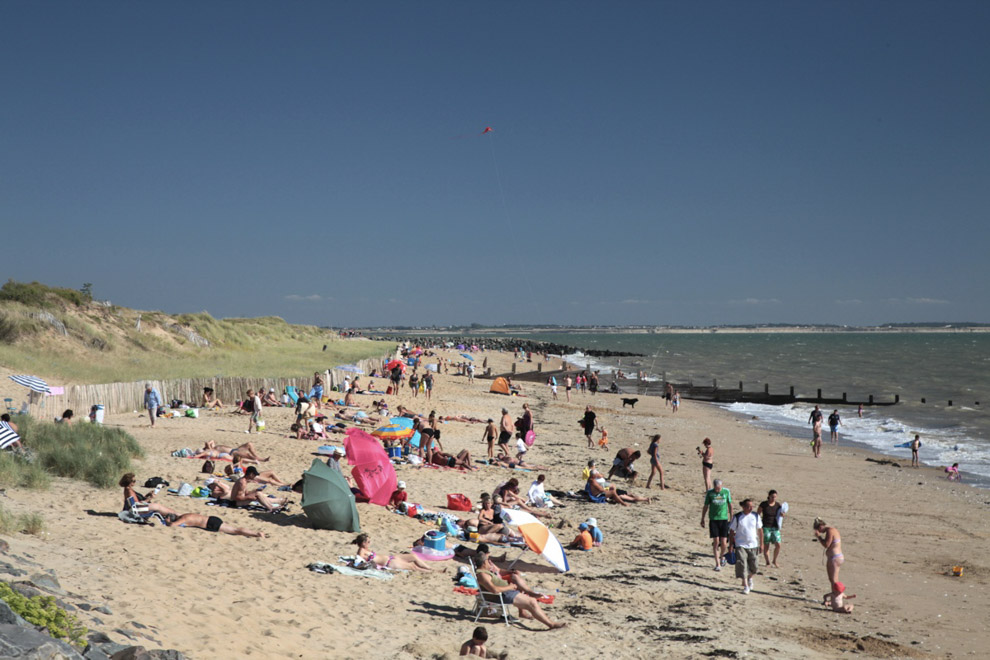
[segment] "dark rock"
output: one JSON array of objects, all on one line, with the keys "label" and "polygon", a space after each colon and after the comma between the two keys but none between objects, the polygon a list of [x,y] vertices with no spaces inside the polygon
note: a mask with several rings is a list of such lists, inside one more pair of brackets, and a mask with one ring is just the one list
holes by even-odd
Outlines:
[{"label": "dark rock", "polygon": [[102,644],[111,642],[111,639],[106,634],[102,632],[95,631],[90,633],[86,636],[88,641],[91,645],[96,644]]},{"label": "dark rock", "polygon": [[12,565],[8,563],[4,562],[0,562],[0,573],[1,573],[17,577],[27,575],[27,572]]},{"label": "dark rock", "polygon": [[19,660],[83,660],[83,656],[66,643],[30,628],[26,628],[9,624],[2,624],[0,628],[0,658],[15,658]]},{"label": "dark rock", "polygon": [[0,624],[16,625],[19,626],[33,628],[33,626],[26,621],[10,608],[10,606],[4,601],[0,599]]},{"label": "dark rock", "polygon": [[101,647],[90,645],[83,654],[83,657],[87,660],[109,660],[111,656],[106,653]]},{"label": "dark rock", "polygon": [[38,589],[28,582],[16,582],[10,584],[11,588],[27,598],[32,598],[36,596],[45,595],[40,589]]},{"label": "dark rock", "polygon": [[142,646],[131,646],[115,653],[111,656],[111,660],[152,660],[152,657],[148,651]]},{"label": "dark rock", "polygon": [[109,607],[105,606],[100,606],[95,608],[95,611],[108,615],[112,615],[112,612]]},{"label": "dark rock", "polygon": [[186,657],[179,651],[172,649],[166,650],[156,650],[150,651],[150,655],[157,660],[186,660]]},{"label": "dark rock", "polygon": [[36,587],[57,595],[64,596],[68,594],[62,588],[55,576],[45,573],[38,573],[30,576],[30,582]]},{"label": "dark rock", "polygon": [[9,552],[9,546],[8,542],[2,539],[0,539],[0,553],[5,553]]},{"label": "dark rock", "polygon": [[137,639],[133,634],[121,628],[118,628],[113,631],[127,638],[128,639],[136,641]]},{"label": "dark rock", "polygon": [[88,603],[82,602],[83,603],[78,603],[77,607],[81,610],[85,611],[89,611],[93,609],[95,607],[94,606]]},{"label": "dark rock", "polygon": [[135,621],[130,621],[129,624],[130,625],[135,628],[142,629],[147,629],[149,628],[145,625]]},{"label": "dark rock", "polygon": [[119,644],[112,642],[107,642],[99,645],[101,650],[108,655],[111,656],[130,647],[132,645],[124,644]]}]

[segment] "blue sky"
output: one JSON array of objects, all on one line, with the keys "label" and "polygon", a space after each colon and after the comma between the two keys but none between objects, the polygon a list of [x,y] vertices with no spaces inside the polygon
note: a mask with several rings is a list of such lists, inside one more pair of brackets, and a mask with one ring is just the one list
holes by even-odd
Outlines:
[{"label": "blue sky", "polygon": [[0,4],[0,223],[5,241],[4,278],[74,287],[92,281],[95,295],[125,306],[176,313],[206,310],[218,317],[278,314],[290,321],[330,325],[483,323],[726,324],[773,322],[864,324],[940,320],[990,322],[988,209],[990,205],[990,2],[541,2],[534,3],[8,2]]}]

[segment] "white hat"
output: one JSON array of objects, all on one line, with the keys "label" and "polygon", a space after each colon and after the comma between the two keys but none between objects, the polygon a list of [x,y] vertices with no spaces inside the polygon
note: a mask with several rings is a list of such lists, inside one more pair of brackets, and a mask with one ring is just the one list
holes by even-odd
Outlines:
[{"label": "white hat", "polygon": [[275,392],[275,389],[274,388],[270,388],[269,391],[271,392]]},{"label": "white hat", "polygon": [[586,524],[592,527],[597,527],[598,525],[596,518],[591,517],[587,519]]},{"label": "white hat", "polygon": [[404,481],[398,481],[397,486],[398,489],[405,489],[406,487],[406,485]]}]

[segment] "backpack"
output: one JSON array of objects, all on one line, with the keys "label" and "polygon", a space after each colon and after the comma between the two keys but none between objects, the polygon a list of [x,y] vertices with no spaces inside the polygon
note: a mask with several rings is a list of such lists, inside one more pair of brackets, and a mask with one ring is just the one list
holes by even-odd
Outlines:
[{"label": "backpack", "polygon": [[160,484],[166,487],[169,486],[169,482],[166,481],[162,478],[157,476],[149,479],[145,482],[144,487],[149,488],[155,488]]}]

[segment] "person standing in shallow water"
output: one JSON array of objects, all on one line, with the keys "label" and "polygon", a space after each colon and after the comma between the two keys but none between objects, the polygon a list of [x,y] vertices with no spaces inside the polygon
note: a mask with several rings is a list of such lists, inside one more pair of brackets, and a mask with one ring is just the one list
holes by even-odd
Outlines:
[{"label": "person standing in shallow water", "polygon": [[809,423],[813,425],[813,439],[811,443],[814,457],[820,458],[822,441],[822,430],[823,414],[817,404],[809,417]]},{"label": "person standing in shallow water", "polygon": [[830,429],[830,442],[833,444],[837,444],[838,440],[838,428],[841,423],[840,416],[836,408],[828,418],[828,422]]}]

